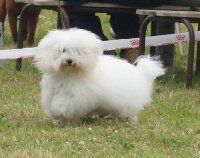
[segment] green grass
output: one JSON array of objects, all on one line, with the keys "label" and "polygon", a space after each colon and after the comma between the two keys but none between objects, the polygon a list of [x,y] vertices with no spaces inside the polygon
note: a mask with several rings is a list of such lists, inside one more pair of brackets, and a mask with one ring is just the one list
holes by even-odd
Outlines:
[{"label": "green grass", "polygon": [[[140,114],[138,123],[133,124],[119,120],[115,117],[87,119],[80,125],[74,125],[70,124],[62,128],[52,126],[51,121],[44,113],[40,103],[40,90],[39,83],[41,78],[41,74],[37,70],[32,64],[32,59],[23,60],[23,67],[21,72],[15,71],[15,60],[6,60],[4,68],[0,69],[0,157],[5,158],[46,158],[44,157],[53,158],[69,157],[75,158],[86,157],[101,158],[99,157],[112,158],[148,158],[200,158],[200,112],[200,81],[198,77],[194,77],[193,86],[191,90],[186,90],[184,84],[187,58],[186,54],[181,56],[178,49],[176,50],[174,69],[174,73],[163,77],[156,80],[155,91],[151,105]],[[56,16],[54,12],[47,11],[43,11],[38,25],[35,46],[39,41],[48,31],[56,28]],[[12,42],[7,23],[6,25],[5,38],[5,49],[14,48],[17,46]],[[109,36],[108,31],[110,27],[108,23],[108,17],[104,14],[100,14],[104,25],[104,32]]]}]

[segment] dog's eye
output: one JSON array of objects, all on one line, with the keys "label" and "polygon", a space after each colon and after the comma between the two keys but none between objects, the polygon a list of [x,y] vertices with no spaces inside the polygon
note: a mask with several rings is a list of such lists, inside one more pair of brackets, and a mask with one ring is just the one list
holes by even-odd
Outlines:
[{"label": "dog's eye", "polygon": [[62,53],[65,53],[67,51],[64,49],[63,48]]},{"label": "dog's eye", "polygon": [[66,53],[66,49],[62,48],[60,48],[59,52],[60,50],[60,53]]}]

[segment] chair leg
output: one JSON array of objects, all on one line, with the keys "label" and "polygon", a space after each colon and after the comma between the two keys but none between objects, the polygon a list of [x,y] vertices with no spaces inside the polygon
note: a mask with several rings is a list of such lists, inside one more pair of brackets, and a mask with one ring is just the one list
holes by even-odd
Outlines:
[{"label": "chair leg", "polygon": [[184,23],[188,30],[189,34],[189,41],[188,56],[187,70],[186,83],[186,89],[190,89],[192,86],[193,69],[194,53],[194,47],[195,39],[194,30],[191,23],[188,19],[184,18],[182,18],[182,23]]}]

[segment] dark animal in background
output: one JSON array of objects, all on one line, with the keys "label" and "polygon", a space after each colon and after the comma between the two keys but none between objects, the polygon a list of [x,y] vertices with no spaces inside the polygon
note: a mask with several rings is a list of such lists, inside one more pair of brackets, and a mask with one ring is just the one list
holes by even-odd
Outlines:
[{"label": "dark animal in background", "polygon": [[[27,3],[16,2],[13,0],[0,0],[0,22],[2,22],[4,24],[6,16],[7,15],[8,15],[8,19],[11,32],[12,37],[15,43],[17,40],[17,17],[20,15],[21,11],[26,4]],[[42,9],[36,8],[29,13],[27,23],[28,23],[27,28],[27,30],[23,30],[26,32],[26,41],[28,46],[31,46],[34,42],[34,38],[36,30],[37,22],[38,24],[39,15]]]}]

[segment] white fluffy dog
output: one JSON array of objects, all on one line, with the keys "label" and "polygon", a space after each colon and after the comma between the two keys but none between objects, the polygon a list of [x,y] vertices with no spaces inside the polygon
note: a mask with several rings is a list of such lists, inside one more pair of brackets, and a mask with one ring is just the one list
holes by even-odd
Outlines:
[{"label": "white fluffy dog", "polygon": [[163,75],[165,71],[162,67],[161,62],[152,59],[148,57],[140,57],[135,64],[131,64],[124,60],[119,59],[116,57],[103,55],[102,46],[102,41],[94,34],[88,31],[74,28],[75,29],[50,31],[46,37],[39,43],[35,57],[35,65],[43,74],[41,85],[42,93],[41,91],[42,105],[46,113],[53,118],[55,125],[63,125],[68,121],[75,121],[80,120],[84,117],[94,112],[101,115],[112,114],[120,118],[124,119],[128,118],[133,121],[136,121],[139,113],[146,105],[150,103],[151,99],[153,84],[156,77]]}]

